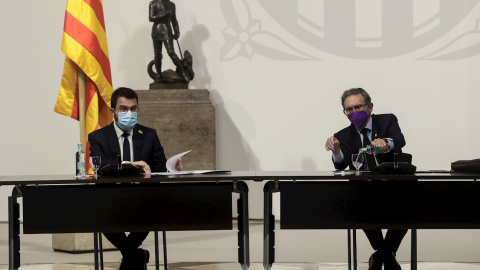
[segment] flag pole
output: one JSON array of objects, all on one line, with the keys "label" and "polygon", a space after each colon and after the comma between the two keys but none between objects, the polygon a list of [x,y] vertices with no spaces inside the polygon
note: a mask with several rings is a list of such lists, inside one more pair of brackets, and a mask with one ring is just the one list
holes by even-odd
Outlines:
[{"label": "flag pole", "polygon": [[86,76],[82,69],[79,66],[77,71],[78,79],[78,94],[79,100],[78,98],[79,104],[79,117],[80,135],[80,139],[84,153],[86,153],[86,110],[85,103],[86,81]]}]

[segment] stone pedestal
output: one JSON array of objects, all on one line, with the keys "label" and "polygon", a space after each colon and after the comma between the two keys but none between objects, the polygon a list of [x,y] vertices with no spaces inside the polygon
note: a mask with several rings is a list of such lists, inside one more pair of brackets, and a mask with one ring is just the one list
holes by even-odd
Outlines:
[{"label": "stone pedestal", "polygon": [[[94,249],[94,237],[93,233],[66,233],[64,234],[52,234],[52,248],[56,251],[60,251],[72,253],[77,253],[92,252]],[[111,250],[116,249],[102,234],[102,244],[103,250]]]},{"label": "stone pedestal", "polygon": [[139,110],[138,122],[143,125],[156,129],[158,136],[168,159],[174,155],[189,150],[193,150],[182,158],[184,170],[193,170],[216,169],[216,119],[215,108],[211,100],[209,91],[205,89],[153,89],[149,90],[136,90],[139,97]]},{"label": "stone pedestal", "polygon": [[150,84],[150,90],[164,90],[171,89],[169,90],[182,89],[188,89],[188,83],[184,82],[170,83],[156,83],[154,82]]},{"label": "stone pedestal", "polygon": [[[185,151],[193,150],[182,158],[184,170],[193,170],[216,169],[216,117],[215,108],[211,100],[209,91],[205,89],[194,90],[184,89],[152,89],[150,90],[137,90],[140,110],[138,120],[139,124],[156,129],[161,143],[164,148],[167,159],[174,155]],[[93,233],[86,234],[80,233],[78,234],[54,234],[52,238],[52,246],[54,250],[76,253],[93,251]],[[104,249],[111,249],[115,247],[103,237]]]}]

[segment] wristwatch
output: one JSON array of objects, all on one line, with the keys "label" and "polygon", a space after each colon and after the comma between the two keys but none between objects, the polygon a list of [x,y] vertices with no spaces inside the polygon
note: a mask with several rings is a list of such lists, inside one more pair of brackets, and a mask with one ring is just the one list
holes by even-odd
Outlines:
[{"label": "wristwatch", "polygon": [[387,153],[391,150],[390,147],[390,145],[389,140],[385,139],[382,139],[385,141],[386,145],[386,150],[383,152]]}]

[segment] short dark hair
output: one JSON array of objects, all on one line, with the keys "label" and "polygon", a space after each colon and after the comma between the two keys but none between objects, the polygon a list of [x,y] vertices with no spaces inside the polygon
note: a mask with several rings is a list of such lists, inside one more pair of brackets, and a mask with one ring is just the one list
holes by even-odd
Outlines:
[{"label": "short dark hair", "polygon": [[360,88],[351,88],[351,89],[344,91],[343,96],[342,94],[341,101],[342,107],[344,106],[344,102],[347,97],[353,95],[361,94],[366,104],[368,105],[371,103],[371,99],[369,95],[364,89]]},{"label": "short dark hair", "polygon": [[116,107],[117,101],[119,97],[124,97],[127,99],[136,99],[138,105],[138,97],[137,93],[133,90],[129,88],[124,87],[120,87],[113,92],[111,98],[111,108],[115,109]]}]

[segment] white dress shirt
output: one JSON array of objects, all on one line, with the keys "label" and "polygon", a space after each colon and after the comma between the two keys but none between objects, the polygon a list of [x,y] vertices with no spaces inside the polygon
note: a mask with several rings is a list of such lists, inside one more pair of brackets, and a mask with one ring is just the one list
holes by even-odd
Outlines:
[{"label": "white dress shirt", "polygon": [[[114,127],[118,138],[118,141],[120,149],[122,160],[123,162],[123,151],[124,137],[122,136],[125,132],[121,129],[118,127],[116,123],[114,123]],[[131,157],[130,158],[131,161],[134,161],[133,142],[132,138],[133,130],[133,129],[126,131],[126,133],[129,133],[128,140],[129,140],[130,150]]]}]

